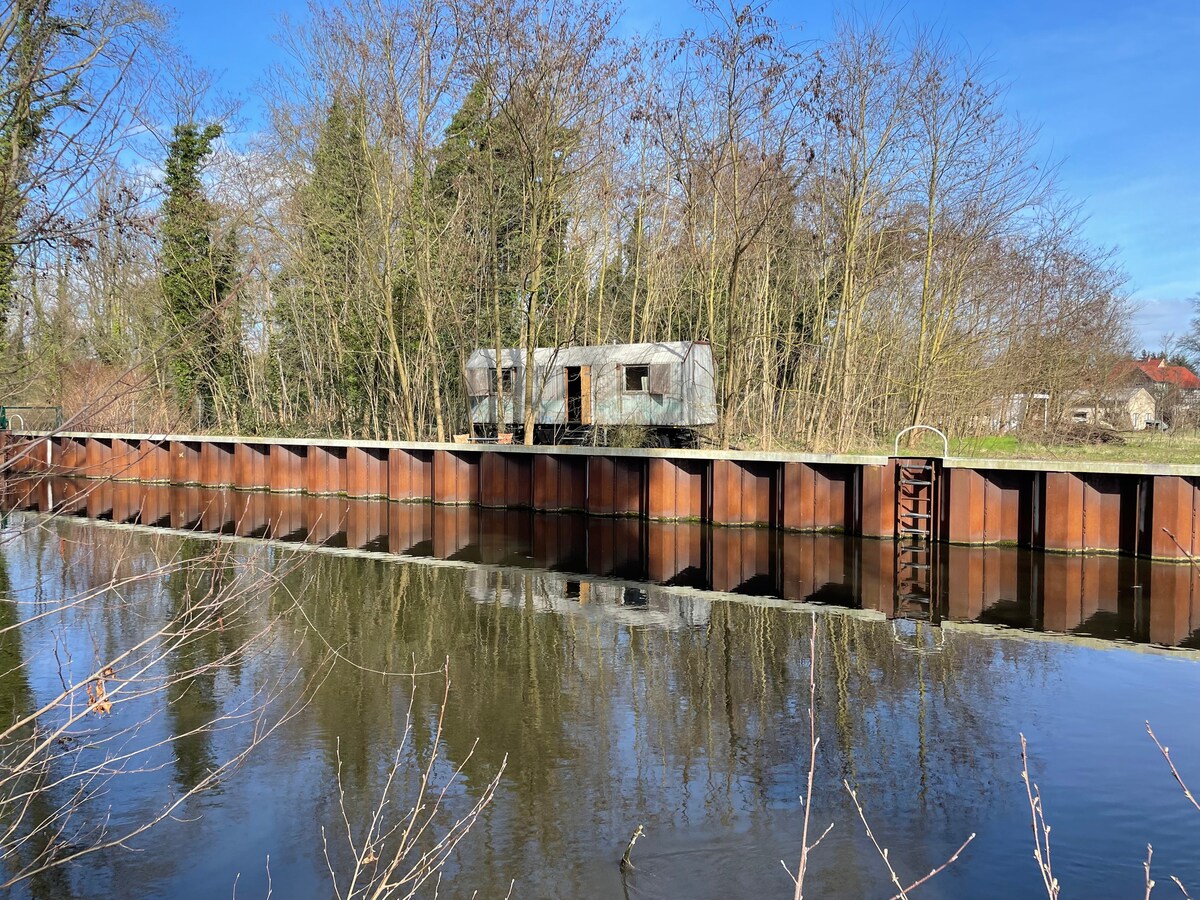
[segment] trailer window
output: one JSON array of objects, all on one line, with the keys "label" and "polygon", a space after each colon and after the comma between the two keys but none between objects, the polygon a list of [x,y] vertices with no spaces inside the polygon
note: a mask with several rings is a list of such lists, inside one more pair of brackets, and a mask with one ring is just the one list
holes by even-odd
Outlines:
[{"label": "trailer window", "polygon": [[[502,384],[502,390],[504,394],[511,394],[515,383],[515,367],[507,366],[501,370]],[[494,366],[491,370],[491,376],[492,384],[496,385],[496,370]],[[495,389],[492,393],[496,393]]]},{"label": "trailer window", "polygon": [[646,393],[649,389],[649,365],[631,365],[625,367],[625,393]]}]

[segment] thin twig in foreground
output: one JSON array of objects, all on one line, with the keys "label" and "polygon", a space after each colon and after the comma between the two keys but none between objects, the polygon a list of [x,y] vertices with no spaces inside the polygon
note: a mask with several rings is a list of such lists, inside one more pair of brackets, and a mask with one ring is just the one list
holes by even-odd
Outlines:
[{"label": "thin twig in foreground", "polygon": [[1036,785],[1031,782],[1028,770],[1026,737],[1021,733],[1022,778],[1025,784],[1031,809],[1032,827],[1035,840],[1034,858],[1037,862],[1049,900],[1057,900],[1060,890],[1060,884],[1053,875],[1050,854],[1050,826],[1046,823],[1040,793]]},{"label": "thin twig in foreground", "polygon": [[1183,779],[1177,769],[1170,756],[1169,749],[1162,744],[1157,738],[1148,721],[1145,724],[1148,733],[1156,745],[1169,766],[1172,774],[1182,789],[1186,797],[1197,810],[1200,811],[1200,804]]},{"label": "thin twig in foreground", "polygon": [[963,851],[977,836],[972,832],[959,848],[944,862],[919,879],[904,887],[890,860],[889,849],[881,847],[874,835],[867,819],[862,805],[848,781],[844,779],[843,783],[853,802],[869,838],[887,867],[892,882],[898,891],[890,900],[908,900],[908,893],[936,876],[957,860]]},{"label": "thin twig in foreground", "polygon": [[817,650],[816,640],[818,624],[817,616],[813,612],[810,631],[809,676],[809,712],[810,753],[805,796],[803,800],[804,810],[802,834],[802,847],[797,872],[793,879],[795,887],[793,900],[803,900],[803,887],[808,865],[809,853],[818,846],[833,828],[833,823],[829,824],[819,837],[810,846],[808,842],[811,814],[811,808],[817,752],[819,744],[815,721]]}]

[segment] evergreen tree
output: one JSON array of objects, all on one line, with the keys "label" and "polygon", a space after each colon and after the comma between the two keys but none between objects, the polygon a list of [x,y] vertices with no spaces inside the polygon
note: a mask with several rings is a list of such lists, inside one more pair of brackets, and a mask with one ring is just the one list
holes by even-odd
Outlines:
[{"label": "evergreen tree", "polygon": [[[369,258],[371,238],[366,202],[370,160],[361,102],[336,98],[330,103],[313,151],[311,175],[298,194],[301,252],[279,282],[281,289],[290,295],[291,303],[278,306],[272,326],[271,347],[278,366],[272,373],[272,389],[300,422],[318,412],[317,405],[332,407],[334,421],[323,424],[357,431],[364,425],[371,385],[382,379],[379,323],[375,305],[368,301],[364,273]],[[314,346],[310,332],[326,331],[330,338]]]},{"label": "evergreen tree", "polygon": [[218,125],[199,126],[189,123],[176,126],[166,162],[166,191],[161,228],[161,274],[164,309],[170,337],[178,342],[171,349],[171,371],[176,400],[181,410],[192,409],[199,428],[236,421],[236,401],[241,359],[240,323],[235,306],[227,302],[236,276],[236,244],[231,232],[222,239],[215,237],[219,215],[206,194],[201,177],[202,168],[222,130]]}]

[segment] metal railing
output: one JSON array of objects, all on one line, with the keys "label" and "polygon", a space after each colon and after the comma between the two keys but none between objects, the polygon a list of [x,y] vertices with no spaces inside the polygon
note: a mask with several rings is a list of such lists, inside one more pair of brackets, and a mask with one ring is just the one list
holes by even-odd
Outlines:
[{"label": "metal railing", "polygon": [[[0,430],[8,430],[11,426],[11,419],[16,418],[21,421],[21,429],[25,431],[25,416],[20,413],[53,413],[49,426],[43,430],[52,431],[62,427],[64,419],[61,406],[0,406]],[[37,421],[32,415],[31,418]]]},{"label": "metal railing", "polygon": [[901,431],[896,435],[894,443],[894,456],[899,456],[899,446],[900,440],[904,435],[914,431],[923,430],[932,432],[940,437],[943,443],[943,457],[949,457],[948,446],[948,437],[940,430],[932,426],[922,425],[914,425],[906,428]]}]

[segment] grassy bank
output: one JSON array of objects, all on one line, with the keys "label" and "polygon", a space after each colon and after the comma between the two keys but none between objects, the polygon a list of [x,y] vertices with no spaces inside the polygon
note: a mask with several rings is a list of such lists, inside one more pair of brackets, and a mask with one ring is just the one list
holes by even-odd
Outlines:
[{"label": "grassy bank", "polygon": [[[951,456],[980,458],[1047,459],[1187,464],[1200,464],[1200,431],[1177,432],[1129,432],[1121,434],[1125,442],[1118,444],[1072,445],[1046,443],[1034,437],[1024,438],[1014,435],[951,438],[949,447]],[[941,441],[931,436],[919,440],[912,452],[941,453]],[[860,452],[891,454],[893,450],[891,443],[864,449]]]}]

